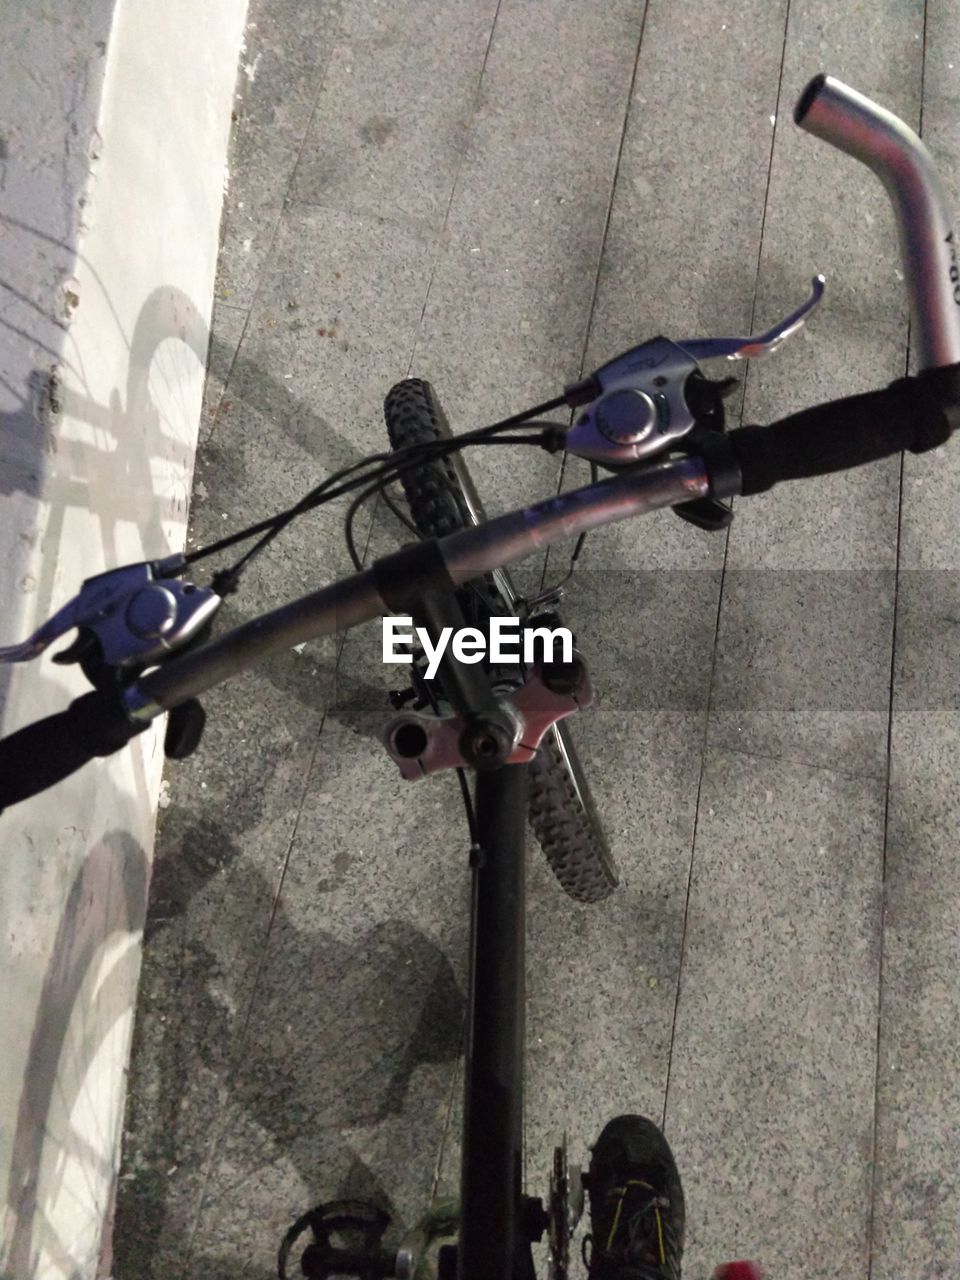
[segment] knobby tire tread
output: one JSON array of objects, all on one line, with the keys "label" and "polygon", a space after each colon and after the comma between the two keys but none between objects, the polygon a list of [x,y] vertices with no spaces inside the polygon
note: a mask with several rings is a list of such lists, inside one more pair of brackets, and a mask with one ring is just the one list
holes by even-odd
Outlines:
[{"label": "knobby tire tread", "polygon": [[[529,820],[549,864],[564,891],[576,901],[591,903],[607,898],[618,883],[616,869],[585,780],[574,753],[568,729],[562,722],[556,727],[579,778],[575,783],[554,732],[548,733],[529,768]],[[428,461],[405,472],[400,478],[414,524],[423,537],[444,537],[470,525],[470,514],[453,463],[447,458]],[[420,379],[407,379],[394,386],[384,401],[385,418],[391,447],[396,450],[446,436],[448,430],[444,414],[430,384]],[[492,611],[509,611],[490,578],[481,585]],[[471,591],[469,605],[476,609],[476,593]]]}]

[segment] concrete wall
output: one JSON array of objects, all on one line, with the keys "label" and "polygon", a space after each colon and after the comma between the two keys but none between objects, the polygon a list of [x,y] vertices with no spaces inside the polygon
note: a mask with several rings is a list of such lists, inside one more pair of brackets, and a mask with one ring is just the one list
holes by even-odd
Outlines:
[{"label": "concrete wall", "polygon": [[[201,398],[233,91],[247,0],[119,0],[55,7],[23,0],[4,31],[5,65],[0,81],[0,629],[0,645],[20,640],[78,589],[83,578],[126,561],[163,555],[183,546]],[[148,733],[111,761],[98,762],[37,800],[0,816],[0,975],[3,985],[0,1051],[0,1186],[4,1207],[0,1272],[15,1278],[108,1275],[109,1230],[139,955],[162,754],[156,733]],[[84,687],[78,672],[51,665],[48,656],[16,670],[0,669],[0,722],[4,733],[63,706]]]}]

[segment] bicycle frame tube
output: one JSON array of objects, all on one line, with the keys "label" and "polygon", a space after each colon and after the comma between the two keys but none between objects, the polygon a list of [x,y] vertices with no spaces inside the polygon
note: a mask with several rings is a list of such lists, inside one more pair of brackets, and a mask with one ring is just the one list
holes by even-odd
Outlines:
[{"label": "bicycle frame tube", "polygon": [[[491,771],[477,772],[475,789],[476,845],[472,853],[470,958],[461,1178],[461,1211],[457,1258],[457,1280],[512,1280],[518,1247],[530,1247],[517,1239],[522,1192],[522,1094],[523,1076],[525,909],[525,839],[528,766],[503,765]],[[461,663],[449,649],[441,657],[439,679],[446,699],[466,722],[498,710],[488,668]],[[464,626],[465,618],[455,591],[428,591],[410,606],[415,617],[425,625],[435,644],[443,628]]]},{"label": "bicycle frame tube", "polygon": [[530,1247],[517,1239],[522,1192],[522,1164],[525,914],[525,827],[528,766],[510,765],[476,775],[476,812],[482,856],[473,868],[472,887],[470,988],[462,1155],[461,1204],[457,1280],[511,1280],[519,1246]]}]

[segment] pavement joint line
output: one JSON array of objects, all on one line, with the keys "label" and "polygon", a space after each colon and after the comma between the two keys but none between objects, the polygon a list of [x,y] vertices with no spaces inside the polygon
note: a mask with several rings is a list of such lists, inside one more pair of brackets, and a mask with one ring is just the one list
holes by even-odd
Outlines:
[{"label": "pavement joint line", "polygon": [[[866,1228],[868,1256],[867,1267],[867,1280],[872,1280],[874,1265],[874,1229],[876,1217],[878,1178],[878,1139],[880,1123],[880,1086],[884,991],[884,967],[888,845],[889,839],[893,733],[897,676],[897,636],[904,495],[904,454],[899,459],[896,553],[890,660],[889,697],[886,742],[886,763],[880,893],[876,1013],[877,1022],[874,1071],[874,1099],[870,1162],[871,1168]],[[922,138],[927,40],[928,2],[924,0],[919,94],[918,133]],[[912,321],[908,318],[903,374],[910,374],[910,345]]]},{"label": "pavement joint line", "polygon": [[813,773],[827,773],[834,777],[851,781],[883,781],[886,776],[884,772],[845,770],[829,764],[824,764],[793,756],[752,750],[727,743],[706,741],[705,748],[706,753],[742,755],[752,759],[763,760],[806,769]]},{"label": "pavement joint line", "polygon": [[[322,732],[327,716],[326,710],[321,719],[321,723],[305,774],[300,800],[287,844],[264,938],[256,960],[251,988],[242,1024],[236,1038],[236,1049],[224,1083],[224,1092],[229,1094],[237,1073],[252,1018],[261,979],[270,949],[270,938],[278,910],[294,844],[309,788],[316,756],[319,750]],[[206,1202],[212,1163],[226,1126],[225,1108],[223,1108],[205,1161],[194,1219],[188,1234],[184,1261],[188,1265],[192,1260],[194,1236],[199,1227]]]},{"label": "pavement joint line", "polygon": [[[710,672],[701,745],[701,763],[697,786],[680,944],[680,956],[677,973],[660,1128],[666,1131],[668,1109],[679,1009],[682,992],[683,972],[690,904],[695,863],[697,838],[700,820],[702,793],[708,753],[710,749],[709,736],[719,649],[720,625],[724,599],[724,590],[730,546],[730,526],[725,531],[724,553],[719,585]],[[777,133],[776,124],[771,133],[767,172],[759,235],[750,323],[750,332],[754,328],[763,254],[764,233],[768,209]],[[776,94],[775,120],[779,122],[785,62],[789,32],[791,0],[785,0],[783,36]],[[746,362],[741,397],[740,420],[743,416],[750,362]]]},{"label": "pavement joint line", "polygon": [[[637,75],[650,5],[650,0],[645,0],[631,75],[626,95],[623,118],[610,187],[588,312],[577,377],[582,380],[592,334],[600,283],[601,270],[606,248],[615,197],[618,189],[622,157],[634,99]],[[541,592],[545,589],[552,549],[548,546],[544,551],[539,588]],[[565,449],[560,457],[556,489],[557,495],[562,491],[566,470],[568,455]],[[571,424],[575,410],[571,409],[569,417]]]},{"label": "pavement joint line", "polygon": [[[237,307],[233,309],[247,312],[246,317],[240,337],[217,403],[217,409],[206,443],[210,443],[219,426],[220,420],[220,409],[247,333],[251,316],[261,294],[265,267],[273,253],[286,210],[291,206],[290,193],[326,83],[327,74],[332,56],[342,34],[343,8],[341,4],[338,23],[331,36],[326,57],[318,79],[318,86],[290,174],[280,201],[279,209],[270,232],[268,245],[257,270],[254,286],[249,305],[245,308]],[[236,122],[231,132],[231,143],[235,135]],[[216,300],[218,306],[223,304]]]},{"label": "pavement joint line", "polygon": [[502,0],[497,0],[497,5],[494,13],[484,54],[473,97],[470,126],[453,179],[442,224],[437,239],[437,247],[426,288],[421,312],[414,335],[406,376],[410,377],[416,355],[423,324],[437,269],[443,254],[450,214],[474,130],[482,84],[493,43],[501,8]]},{"label": "pavement joint line", "polygon": [[[224,307],[243,315],[244,320],[239,337],[235,345],[226,374],[223,380],[212,416],[212,420],[205,444],[209,443],[219,424],[222,406],[235,370],[241,347],[246,336],[252,311],[252,305],[240,306],[215,301],[216,308]],[[207,359],[204,379],[205,383],[209,379],[214,339],[213,317],[211,314],[211,325],[207,347]],[[198,453],[201,446],[198,439]]]},{"label": "pavement joint line", "polygon": [[[228,1089],[234,1077],[253,1012],[256,995],[269,947],[270,937],[299,824],[309,787],[326,717],[324,712],[304,780],[304,784],[287,848],[262,947],[256,963],[251,991],[243,1023],[237,1038],[237,1050],[226,1081]],[[195,1238],[201,1221],[212,1174],[212,1164],[225,1128],[226,1116],[222,1111],[204,1163],[196,1205],[186,1237],[183,1257],[187,1266],[191,1262]],[[268,248],[263,257],[241,335],[220,399],[221,403],[245,338],[250,318],[262,290],[265,266],[273,252],[283,217],[284,205],[281,201],[281,209],[274,223]],[[342,29],[343,11],[341,7],[339,24],[330,42],[329,51],[319,78],[316,95],[287,185],[285,196],[289,194],[325,85],[332,52],[336,46]],[[208,443],[219,425],[219,412],[212,426]]]},{"label": "pavement joint line", "polygon": [[[441,229],[434,232],[436,248],[429,278],[425,291],[420,315],[414,335],[406,373],[409,378],[415,361],[420,336],[436,273],[445,249],[450,213],[463,169],[469,144],[469,138],[465,144],[453,179]],[[461,1069],[458,1061],[447,1098],[444,1118],[435,1161],[431,1190],[431,1203],[436,1198],[441,1173],[443,1155],[455,1107],[456,1088],[461,1076]],[[493,42],[502,1],[498,0],[475,89],[471,119],[471,134],[475,123],[481,87]],[[361,562],[366,565],[373,533],[384,504],[377,493],[370,516]],[[346,637],[345,632],[338,652],[334,670],[335,674],[339,669]],[[312,773],[313,759],[308,773]]]},{"label": "pavement joint line", "polygon": [[[701,799],[709,747],[708,740],[715,674],[719,648],[719,621],[723,602],[722,582],[717,597],[716,621],[707,696],[703,722],[703,732],[701,742],[701,764],[697,783],[693,827],[690,840],[688,870],[675,990],[667,1062],[667,1068],[663,1091],[663,1104],[660,1122],[661,1129],[666,1132],[669,1096],[679,1008],[682,989],[683,969],[691,894],[695,862],[696,845],[701,809]],[[726,541],[724,556],[724,570],[729,543],[729,535]]]},{"label": "pavement joint line", "polygon": [[883,975],[885,932],[888,845],[890,825],[890,808],[894,711],[894,697],[896,681],[896,646],[899,592],[899,570],[903,505],[903,458],[901,454],[900,463],[897,525],[897,572],[895,580],[891,642],[889,696],[886,741],[886,768],[884,794],[883,837],[882,842],[876,1001],[876,1016],[877,1024],[875,1050],[873,1123],[871,1137],[871,1166],[869,1200],[867,1212],[867,1243],[868,1253],[867,1280],[871,1280],[873,1269],[873,1249],[878,1170],[877,1151],[879,1124],[879,1095],[884,982]]},{"label": "pavement joint line", "polygon": [[321,197],[313,199],[302,196],[293,196],[284,200],[282,213],[310,210],[318,210],[344,214],[360,221],[375,222],[386,227],[408,232],[424,243],[435,241],[442,244],[446,227],[445,219],[439,226],[427,218],[409,213],[397,208],[385,212],[384,207],[352,202],[348,200],[332,200]]},{"label": "pavement joint line", "polygon": [[[785,0],[784,21],[784,34],[780,60],[774,118],[775,122],[771,134],[768,158],[768,166],[758,243],[754,285],[748,330],[753,333],[756,321],[759,286],[762,268],[764,242],[777,134],[780,126],[783,79],[789,31],[791,0]],[[738,399],[737,423],[742,424],[751,369],[750,360],[745,360],[743,374]],[[723,592],[727,558],[725,553],[723,571],[721,577],[721,596]],[[728,548],[730,535],[728,527],[727,540]]]}]

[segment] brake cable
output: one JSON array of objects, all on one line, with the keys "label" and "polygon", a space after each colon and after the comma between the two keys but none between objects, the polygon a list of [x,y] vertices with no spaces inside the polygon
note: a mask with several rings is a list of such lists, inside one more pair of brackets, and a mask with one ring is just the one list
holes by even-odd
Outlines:
[{"label": "brake cable", "polygon": [[[538,600],[550,598],[558,598],[564,587],[573,577],[577,567],[577,563],[589,532],[585,530],[578,535],[571,555],[568,569],[564,577],[552,586],[541,590],[533,600],[527,601],[528,607],[536,604]],[[599,479],[599,469],[595,460],[589,460],[591,483],[596,484]]]},{"label": "brake cable", "polygon": [[[564,405],[565,397],[559,397],[482,428],[448,439],[426,442],[393,452],[371,455],[334,473],[309,492],[293,507],[190,553],[185,558],[185,563],[193,563],[260,534],[259,540],[232,567],[218,571],[214,577],[214,589],[224,595],[236,590],[240,574],[253,557],[265,548],[289,523],[306,512],[366,485],[375,491],[397,478],[408,468],[436,458],[442,458],[472,444],[513,443],[537,444],[553,452],[562,448],[566,430],[558,424],[544,424],[543,430],[535,436],[500,437],[511,428]],[[366,469],[366,474],[355,474]]]},{"label": "brake cable", "polygon": [[[353,538],[353,523],[361,507],[376,494],[385,495],[386,487],[396,479],[401,479],[405,472],[445,458],[458,451],[466,437],[458,436],[448,440],[440,440],[410,447],[427,449],[426,455],[402,463],[393,471],[386,470],[353,500],[345,517],[344,530],[347,546],[354,568],[359,572],[363,566]],[[556,434],[564,430],[554,423],[535,423],[541,428],[538,432],[524,435],[500,435],[467,441],[468,444],[487,445],[535,445],[555,453],[562,445],[562,436]],[[390,508],[412,532],[420,536],[416,528],[399,513],[394,505],[388,501]]]}]

